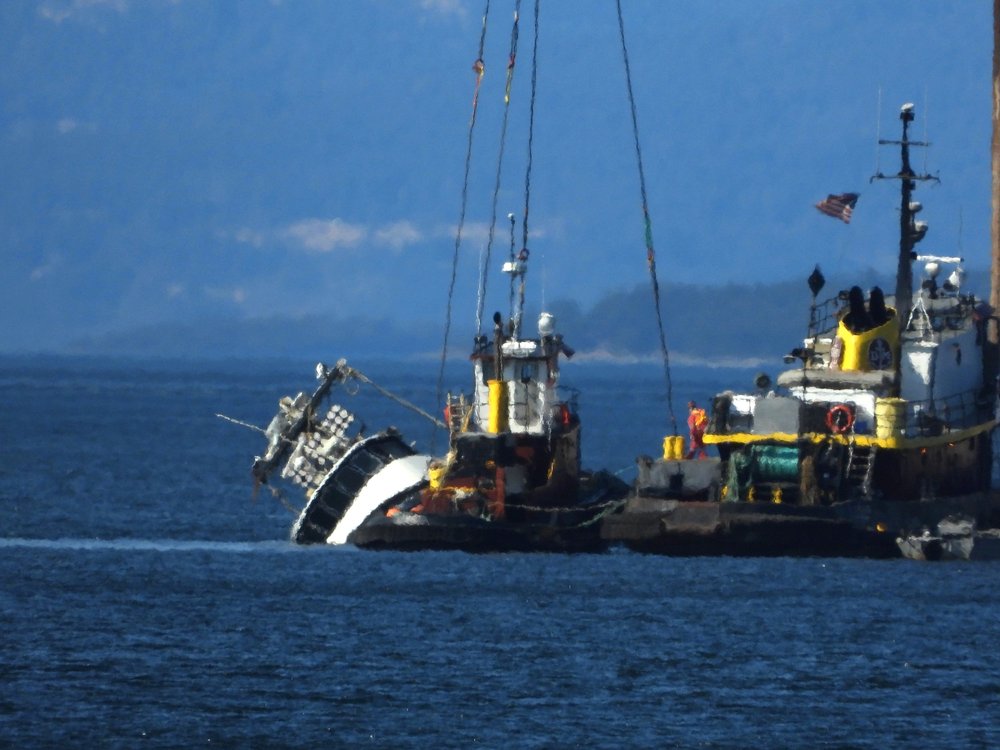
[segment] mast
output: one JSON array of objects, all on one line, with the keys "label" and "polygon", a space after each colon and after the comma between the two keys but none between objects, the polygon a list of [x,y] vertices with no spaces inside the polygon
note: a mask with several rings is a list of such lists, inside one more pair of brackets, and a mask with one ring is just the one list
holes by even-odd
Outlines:
[{"label": "mast", "polygon": [[899,175],[901,186],[900,231],[900,247],[898,260],[896,284],[896,304],[901,330],[905,330],[912,305],[912,278],[913,242],[910,230],[912,219],[910,208],[912,192],[916,185],[911,177],[913,174],[909,159],[908,125],[914,118],[912,107],[908,108],[904,106],[899,114],[902,122],[901,159],[901,169]]},{"label": "mast", "polygon": [[[1000,0],[994,0],[994,27],[992,111],[992,141],[991,145],[992,183],[991,209],[992,213],[991,230],[991,281],[990,304],[995,314],[1000,308]],[[989,342],[994,350],[1000,342],[1000,332],[995,321],[991,321],[988,330]],[[991,380],[997,375],[995,358],[995,353],[991,360],[991,371],[986,374]]]},{"label": "mast", "polygon": [[914,246],[925,236],[928,226],[926,222],[914,218],[921,208],[920,203],[912,201],[912,194],[918,181],[938,180],[936,176],[914,173],[910,163],[910,146],[929,146],[928,142],[908,140],[908,126],[915,119],[913,103],[906,103],[901,108],[899,117],[902,123],[902,138],[898,141],[879,139],[878,144],[883,145],[900,145],[901,165],[899,173],[895,175],[885,175],[879,172],[870,179],[899,179],[901,186],[900,221],[900,239],[896,281],[895,304],[901,334],[906,330],[912,306],[912,264],[915,257]]}]

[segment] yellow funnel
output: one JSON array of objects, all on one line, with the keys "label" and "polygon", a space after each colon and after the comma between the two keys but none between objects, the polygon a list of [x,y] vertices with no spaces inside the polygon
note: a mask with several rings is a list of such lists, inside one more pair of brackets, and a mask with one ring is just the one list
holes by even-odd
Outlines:
[{"label": "yellow funnel", "polygon": [[852,333],[842,321],[838,325],[837,335],[843,342],[843,350],[841,369],[845,371],[856,371],[887,370],[895,368],[899,354],[899,328],[894,309],[889,308],[888,312],[892,317],[880,326],[858,333]]},{"label": "yellow funnel", "polygon": [[506,431],[508,427],[508,401],[506,383],[500,380],[488,380],[489,394],[489,405],[487,432],[495,434]]}]

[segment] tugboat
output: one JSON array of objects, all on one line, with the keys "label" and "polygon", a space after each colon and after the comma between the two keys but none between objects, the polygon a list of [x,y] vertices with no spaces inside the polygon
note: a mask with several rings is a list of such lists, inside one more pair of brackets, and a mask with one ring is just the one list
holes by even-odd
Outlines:
[{"label": "tugboat", "polygon": [[[901,185],[899,261],[895,296],[887,298],[877,286],[866,294],[857,286],[817,304],[817,297],[826,282],[817,266],[808,281],[812,298],[808,335],[784,360],[799,365],[779,375],[775,384],[761,375],[753,392],[718,394],[703,441],[719,450],[717,462],[647,460],[645,487],[641,480],[625,511],[607,522],[604,537],[640,550],[672,554],[848,555],[899,556],[896,540],[915,528],[933,528],[947,515],[962,514],[987,527],[996,515],[996,501],[990,490],[993,428],[997,425],[996,353],[987,340],[987,326],[997,324],[988,306],[963,289],[962,258],[915,254],[914,248],[927,232],[927,223],[916,218],[922,207],[911,196],[918,183],[936,178],[912,171],[909,148],[928,144],[909,140],[908,127],[915,117],[912,103],[901,107],[902,139],[880,143],[900,146],[901,166],[897,175],[876,174],[872,180],[897,179]],[[700,472],[701,497],[684,497],[678,477]],[[915,296],[912,287],[912,261],[924,262],[924,278]],[[941,283],[943,267],[952,266]]]},{"label": "tugboat", "polygon": [[[600,535],[599,519],[619,506],[628,486],[605,472],[589,474],[580,469],[580,424],[575,393],[564,399],[559,393],[559,357],[573,354],[556,330],[553,316],[542,312],[538,324],[538,338],[521,338],[516,316],[505,325],[497,312],[492,342],[478,335],[471,358],[475,377],[473,399],[449,396],[447,410],[450,450],[444,458],[430,463],[427,482],[384,505],[346,538],[358,547],[386,549],[459,549],[467,551],[602,551],[606,546]],[[525,259],[506,264],[504,269],[517,276],[525,273]]]}]

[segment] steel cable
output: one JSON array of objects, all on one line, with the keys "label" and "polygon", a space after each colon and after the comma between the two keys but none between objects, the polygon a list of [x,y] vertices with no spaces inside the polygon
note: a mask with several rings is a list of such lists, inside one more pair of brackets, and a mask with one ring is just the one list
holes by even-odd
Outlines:
[{"label": "steel cable", "polygon": [[[528,256],[529,214],[531,177],[533,162],[533,139],[537,85],[538,42],[539,28],[539,14],[540,0],[535,0],[533,18],[534,24],[533,35],[532,64],[527,151],[527,160],[525,178],[525,199],[522,223],[522,242],[521,259],[526,261]],[[522,273],[520,284],[518,313],[516,319],[514,334],[519,337],[521,329],[521,317],[523,312],[525,292],[525,277]]]},{"label": "steel cable", "polygon": [[[476,81],[470,122],[468,132],[459,222],[457,227],[454,248],[450,282],[447,299],[446,316],[439,372],[436,389],[436,403],[441,404],[443,400],[443,384],[450,332],[453,296],[456,282],[458,262],[467,204],[468,186],[473,144],[473,139],[477,113],[480,85],[484,71],[484,52],[490,0],[486,0],[479,43],[478,55],[473,67],[476,77]],[[437,433],[436,426],[431,435],[431,450],[434,451]]]},{"label": "steel cable", "polygon": [[632,85],[629,59],[620,0],[616,0],[617,14],[631,116],[635,150],[637,159],[644,224],[644,232],[647,251],[647,260],[651,278],[660,346],[663,360],[667,392],[667,401],[668,413],[673,434],[677,435],[677,425],[672,398],[672,383],[669,362],[669,356],[662,318],[660,294],[656,270],[651,221],[649,211],[637,120],[637,114]]},{"label": "steel cable", "polygon": [[517,52],[519,33],[519,20],[521,0],[516,0],[511,36],[504,101],[504,111],[499,142],[499,149],[492,202],[491,219],[486,250],[481,272],[476,319],[476,326],[477,334],[482,334],[482,319],[484,311],[486,290],[496,226],[498,198],[501,184],[502,168],[504,158],[506,134],[508,126],[510,105],[510,97]]}]

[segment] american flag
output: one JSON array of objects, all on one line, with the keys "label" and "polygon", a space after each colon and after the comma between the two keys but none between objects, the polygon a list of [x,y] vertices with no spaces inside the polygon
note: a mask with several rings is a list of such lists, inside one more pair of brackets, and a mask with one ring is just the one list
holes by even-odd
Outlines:
[{"label": "american flag", "polygon": [[858,199],[859,195],[855,193],[845,193],[838,195],[828,195],[826,199],[816,204],[816,208],[826,215],[840,219],[846,223],[850,223],[853,209]]}]

